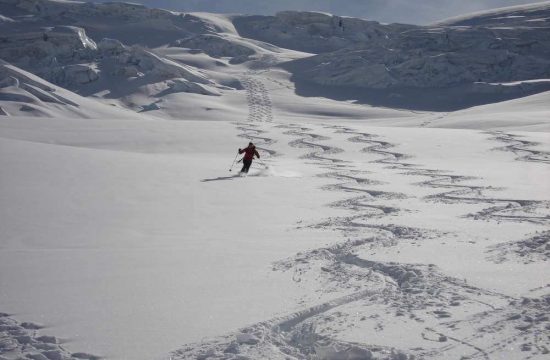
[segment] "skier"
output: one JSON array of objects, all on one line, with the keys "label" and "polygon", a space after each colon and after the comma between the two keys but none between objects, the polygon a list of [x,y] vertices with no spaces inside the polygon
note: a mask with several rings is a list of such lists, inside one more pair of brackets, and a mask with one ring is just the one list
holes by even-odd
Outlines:
[{"label": "skier", "polygon": [[252,163],[254,156],[256,156],[259,160],[260,156],[253,143],[251,141],[246,148],[242,149],[238,148],[238,153],[240,154],[244,153],[245,154],[243,158],[243,166],[241,170],[241,173],[248,173],[250,167]]}]

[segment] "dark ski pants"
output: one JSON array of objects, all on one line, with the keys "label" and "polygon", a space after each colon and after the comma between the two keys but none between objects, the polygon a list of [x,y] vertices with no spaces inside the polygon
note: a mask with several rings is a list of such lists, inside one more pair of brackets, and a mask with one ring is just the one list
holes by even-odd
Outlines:
[{"label": "dark ski pants", "polygon": [[252,160],[244,159],[243,160],[243,166],[241,170],[241,173],[248,173],[250,167],[252,163]]}]

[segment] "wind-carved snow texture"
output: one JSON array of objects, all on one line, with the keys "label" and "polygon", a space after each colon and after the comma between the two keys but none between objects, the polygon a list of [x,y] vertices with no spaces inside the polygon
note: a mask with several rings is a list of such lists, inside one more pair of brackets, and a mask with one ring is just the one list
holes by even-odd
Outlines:
[{"label": "wind-carved snow texture", "polygon": [[537,151],[528,147],[537,145],[537,143],[521,139],[521,136],[502,132],[488,132],[495,137],[492,140],[506,143],[506,146],[497,148],[497,150],[510,151],[519,156],[517,160],[550,164],[550,153],[543,151]]},{"label": "wind-carved snow texture", "polygon": [[85,353],[71,353],[65,350],[60,344],[60,340],[53,336],[40,335],[38,331],[44,327],[35,323],[25,322],[21,323],[10,317],[8,314],[0,313],[0,359],[21,359],[44,360],[99,360],[101,357]]}]

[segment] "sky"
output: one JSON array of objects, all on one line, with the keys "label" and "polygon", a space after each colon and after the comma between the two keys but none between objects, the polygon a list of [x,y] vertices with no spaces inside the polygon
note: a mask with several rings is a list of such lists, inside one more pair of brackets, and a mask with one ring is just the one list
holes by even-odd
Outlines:
[{"label": "sky", "polygon": [[450,17],[476,11],[500,7],[538,2],[533,0],[124,0],[129,2],[140,3],[152,7],[183,11],[199,11],[225,13],[264,14],[272,14],[284,10],[300,10],[321,11],[341,15],[359,17],[388,23],[397,22],[415,24],[427,24]]}]

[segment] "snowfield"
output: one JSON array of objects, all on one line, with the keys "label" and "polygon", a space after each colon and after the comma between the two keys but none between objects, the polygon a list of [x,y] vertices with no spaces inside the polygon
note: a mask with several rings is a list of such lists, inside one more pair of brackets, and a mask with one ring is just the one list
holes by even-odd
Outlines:
[{"label": "snowfield", "polygon": [[[550,93],[547,89],[547,25],[527,30],[517,16],[540,19],[549,11],[547,3],[455,18],[431,27],[383,24],[344,17],[341,25],[354,27],[378,43],[371,47],[360,38],[339,33],[340,18],[318,13],[283,13],[273,17],[186,14],[117,3],[102,4],[41,0],[6,0],[0,6],[0,139],[0,360],[130,359],[134,360],[225,359],[546,359],[550,350],[550,288]],[[392,89],[369,87],[381,71],[364,72],[355,60],[391,41],[399,58],[421,40],[434,51],[446,53],[436,59],[411,52],[413,57],[442,65],[441,77],[423,78],[427,65],[415,67],[398,81],[419,81],[413,85],[390,81]],[[493,61],[472,64],[488,41],[499,34],[497,17],[509,22],[513,35],[537,34],[536,45],[520,51],[504,65],[519,68],[512,78],[492,71],[490,82],[449,76],[449,65],[462,77],[469,66],[489,68]],[[237,150],[254,141],[261,155],[247,176],[240,176]],[[455,57],[442,47],[445,33],[471,40]],[[340,85],[331,71],[342,64],[340,75],[357,82],[355,89]],[[459,81],[461,86],[429,89],[437,79]],[[433,106],[450,93],[465,97],[434,110]],[[517,51],[518,36],[501,45]],[[260,34],[257,28],[268,23],[271,29]],[[326,87],[320,75],[333,79]],[[469,106],[472,95],[480,106]],[[396,106],[380,106],[383,99]]]}]

